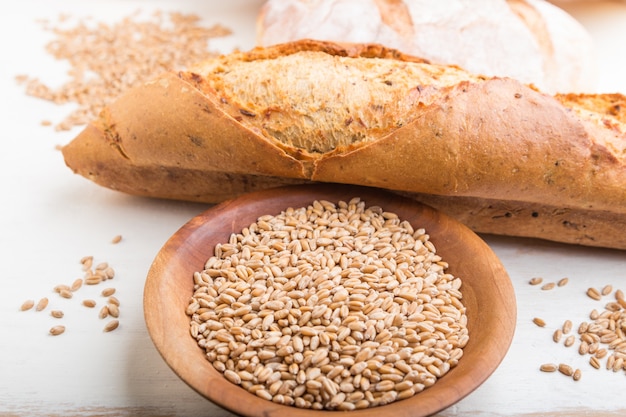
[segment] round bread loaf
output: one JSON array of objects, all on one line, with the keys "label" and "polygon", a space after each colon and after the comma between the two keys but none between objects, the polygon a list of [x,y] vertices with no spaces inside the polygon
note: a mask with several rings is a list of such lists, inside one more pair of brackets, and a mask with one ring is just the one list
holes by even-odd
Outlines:
[{"label": "round bread loaf", "polygon": [[468,71],[484,75],[512,77],[526,84],[532,84],[546,92],[590,92],[594,89],[595,71],[592,39],[583,26],[563,10],[543,0],[269,0],[262,6],[257,23],[257,42],[260,47],[302,39],[311,39],[341,42],[378,43],[439,64],[456,65]]}]

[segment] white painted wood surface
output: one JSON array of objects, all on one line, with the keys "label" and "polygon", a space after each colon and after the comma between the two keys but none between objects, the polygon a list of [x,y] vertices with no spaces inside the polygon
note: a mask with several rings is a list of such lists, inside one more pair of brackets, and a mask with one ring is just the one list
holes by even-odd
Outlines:
[{"label": "white painted wood surface", "polygon": [[[197,1],[81,0],[25,0],[8,4],[0,15],[0,119],[2,123],[0,162],[0,189],[2,193],[0,224],[0,412],[1,416],[38,416],[139,415],[162,416],[231,415],[193,392],[166,366],[151,343],[143,321],[142,300],[144,278],[154,256],[169,236],[190,218],[205,209],[206,205],[133,198],[97,186],[69,172],[55,146],[69,141],[77,131],[59,133],[40,125],[41,119],[60,120],[69,109],[26,96],[13,78],[18,74],[37,76],[49,83],[62,81],[67,67],[48,56],[43,47],[50,37],[35,20],[56,17],[62,13],[78,17],[91,16],[98,20],[114,21],[137,10],[179,11],[199,14],[208,23],[221,23],[233,29],[235,35],[213,44],[226,52],[235,47],[246,49],[254,44],[255,14],[262,0]],[[626,290],[626,252],[569,246],[538,241],[485,236],[508,270],[516,290],[518,307],[518,327],[512,346],[503,363],[487,382],[458,404],[439,413],[444,416],[626,415],[626,374],[592,369],[574,349],[552,343],[551,332],[569,318],[576,324],[587,319],[588,312],[603,305],[584,296],[587,287],[609,285]],[[599,92],[626,92],[626,4],[622,2],[594,1],[562,3],[589,29],[597,42]],[[71,299],[61,299],[51,291],[56,284],[69,283],[82,275],[79,259],[92,254],[96,262],[107,261],[118,272],[111,282],[121,303],[120,329],[106,334],[96,309],[89,310],[79,304],[83,298],[95,298],[102,306],[101,287],[85,287]],[[538,366],[545,362],[567,362],[583,370],[582,380],[575,382],[562,375],[539,373]],[[546,282],[569,276],[569,285],[546,292],[527,284],[532,276],[542,276]],[[44,312],[19,312],[19,307],[25,299],[50,298],[50,304]],[[50,309],[63,309],[66,333],[58,337],[48,336],[48,328],[61,321],[50,316]],[[543,330],[531,323],[533,317],[542,317],[548,324]],[[117,234],[124,235],[121,243],[113,245],[110,240]]]}]

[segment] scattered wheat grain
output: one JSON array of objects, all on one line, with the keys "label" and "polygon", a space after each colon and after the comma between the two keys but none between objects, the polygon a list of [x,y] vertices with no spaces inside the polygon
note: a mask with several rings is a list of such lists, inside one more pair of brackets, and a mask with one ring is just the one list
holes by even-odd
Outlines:
[{"label": "scattered wheat grain", "polygon": [[587,296],[595,300],[600,300],[601,298],[601,294],[596,288],[590,287],[586,292]]},{"label": "scattered wheat grain", "polygon": [[117,320],[110,320],[105,326],[103,330],[105,331],[103,332],[109,332],[114,330],[118,328],[119,326],[119,321]]},{"label": "scattered wheat grain", "polygon": [[572,376],[574,372],[574,370],[571,366],[567,364],[562,363],[558,365],[558,371],[567,376]]},{"label": "scattered wheat grain", "polygon": [[59,293],[62,291],[71,291],[71,287],[67,285],[63,284],[59,284],[53,288],[54,292]]},{"label": "scattered wheat grain", "polygon": [[69,299],[73,297],[73,292],[72,294],[71,290],[62,289],[59,293],[60,296],[64,298]]},{"label": "scattered wheat grain", "polygon": [[148,80],[161,73],[172,70],[180,70],[211,55],[207,47],[210,39],[226,35],[231,32],[219,25],[207,28],[199,25],[199,16],[157,12],[147,16],[128,16],[113,24],[99,22],[92,24],[87,20],[78,20],[75,26],[68,28],[69,22],[60,18],[57,25],[50,21],[44,21],[44,29],[53,33],[55,37],[45,48],[55,59],[67,61],[70,65],[69,80],[59,88],[48,87],[37,78],[19,74],[15,81],[25,85],[26,94],[58,104],[72,103],[78,106],[65,119],[55,125],[55,130],[67,130],[78,125],[83,125],[95,119],[102,108],[131,87]]},{"label": "scattered wheat grain", "polygon": [[556,364],[550,363],[545,363],[540,366],[540,370],[543,372],[555,372],[558,368]]},{"label": "scattered wheat grain", "polygon": [[102,290],[101,295],[104,297],[108,297],[113,295],[116,291],[116,289],[114,288],[107,288]]},{"label": "scattered wheat grain", "polygon": [[83,279],[81,278],[79,278],[75,280],[74,281],[70,287],[70,289],[72,292],[76,292],[77,291],[81,288],[83,284]]},{"label": "scattered wheat grain", "polygon": [[116,318],[118,318],[120,313],[119,310],[118,306],[115,304],[108,304],[107,306],[108,314],[113,317]]},{"label": "scattered wheat grain", "polygon": [[562,327],[563,334],[568,334],[571,332],[573,324],[571,320],[567,319],[569,320],[565,320]]},{"label": "scattered wheat grain", "polygon": [[65,326],[61,325],[56,325],[58,326],[52,326],[54,327],[50,328],[49,333],[54,336],[60,335],[61,334],[65,332]]},{"label": "scattered wheat grain", "polygon": [[97,285],[101,283],[102,282],[102,278],[98,276],[93,275],[86,278],[85,277],[84,283],[88,285]]},{"label": "scattered wheat grain", "polygon": [[99,312],[99,318],[102,319],[107,318],[109,315],[109,310],[108,305],[106,305],[102,307]]},{"label": "scattered wheat grain", "polygon": [[63,318],[64,316],[64,315],[63,311],[59,310],[52,310],[51,312],[51,316],[55,318]]},{"label": "scattered wheat grain", "polygon": [[600,369],[601,367],[601,365],[600,361],[597,357],[593,356],[592,355],[589,359],[589,362],[592,367],[596,369]]}]

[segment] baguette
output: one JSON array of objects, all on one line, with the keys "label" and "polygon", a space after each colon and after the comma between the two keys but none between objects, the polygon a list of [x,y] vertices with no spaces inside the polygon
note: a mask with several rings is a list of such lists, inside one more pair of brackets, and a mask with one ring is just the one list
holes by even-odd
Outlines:
[{"label": "baguette", "polygon": [[457,65],[471,72],[494,76],[507,76],[528,84],[533,84],[545,92],[591,92],[596,84],[594,46],[591,36],[581,24],[559,7],[541,0],[354,0],[267,0],[260,9],[257,19],[257,46],[265,46],[307,38],[332,41],[383,44],[409,54],[425,58],[434,63]]},{"label": "baguette", "polygon": [[77,173],[105,187],[136,195],[213,203],[247,192],[287,184],[333,182],[383,188],[412,196],[460,219],[478,232],[530,237],[584,245],[626,249],[622,230],[626,223],[626,180],[625,97],[619,94],[591,95],[570,94],[550,96],[512,79],[471,74],[455,66],[436,65],[379,45],[343,44],[305,40],[221,56],[179,73],[168,72],[128,92],[109,106],[62,150],[67,165]]}]

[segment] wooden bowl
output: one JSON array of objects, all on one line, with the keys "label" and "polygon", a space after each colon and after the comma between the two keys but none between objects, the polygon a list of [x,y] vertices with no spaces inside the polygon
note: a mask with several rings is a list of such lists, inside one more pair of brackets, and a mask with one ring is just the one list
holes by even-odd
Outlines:
[{"label": "wooden bowl", "polygon": [[339,415],[340,411],[317,411],[278,404],[262,399],[227,381],[206,359],[203,351],[189,333],[189,318],[184,311],[193,292],[193,272],[202,270],[205,262],[212,254],[216,243],[227,242],[231,233],[237,233],[265,214],[275,215],[289,207],[296,208],[306,206],[318,198],[334,202],[359,197],[369,206],[378,205],[387,211],[394,212],[417,228],[425,228],[440,255],[449,263],[449,273],[462,278],[463,302],[467,310],[470,339],[458,364],[432,386],[410,398],[378,407],[348,412],[360,416],[426,416],[447,408],[469,394],[488,378],[504,358],[513,337],[516,319],[516,302],[511,282],[502,264],[489,247],[471,230],[447,216],[417,202],[389,193],[366,188],[322,185],[286,187],[248,194],[213,207],[191,220],[170,238],[157,255],[147,277],[144,293],[144,311],[147,327],[154,344],[166,362],[180,378],[196,391],[214,403],[237,414],[247,416],[281,416],[302,417],[333,413]]}]

